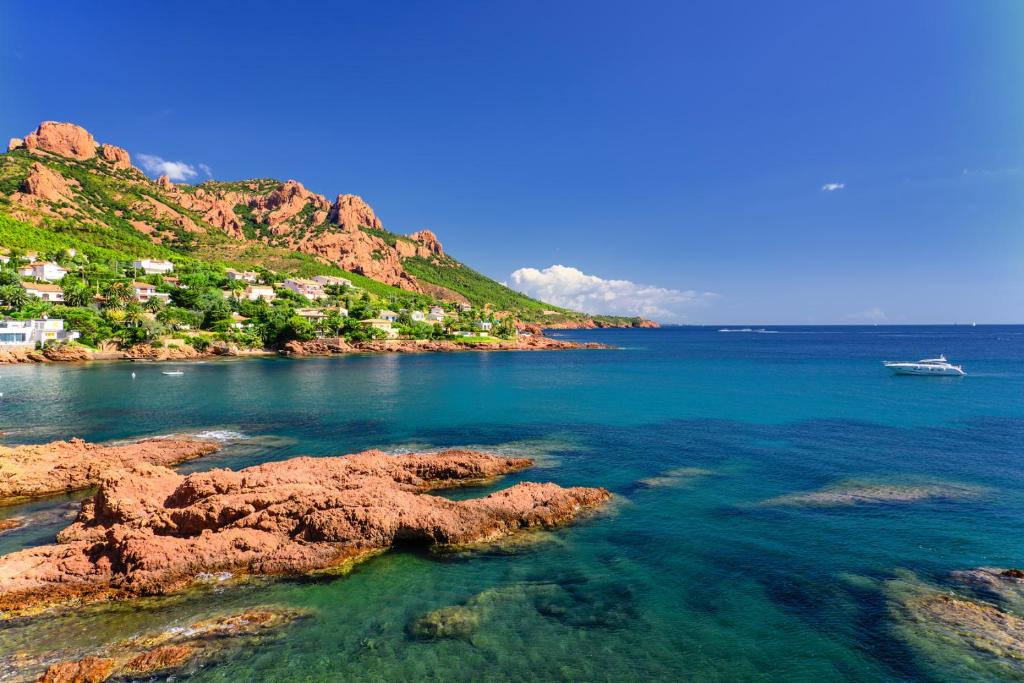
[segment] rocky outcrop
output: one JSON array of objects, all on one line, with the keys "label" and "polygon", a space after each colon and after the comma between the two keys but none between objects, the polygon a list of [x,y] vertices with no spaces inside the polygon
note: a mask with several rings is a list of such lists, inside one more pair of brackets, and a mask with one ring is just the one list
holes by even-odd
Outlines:
[{"label": "rocky outcrop", "polygon": [[37,149],[64,157],[82,160],[90,159],[96,156],[97,144],[92,135],[82,127],[69,123],[47,121],[40,124],[36,131],[26,136],[22,145],[27,149],[32,150]]},{"label": "rocky outcrop", "polygon": [[274,575],[338,569],[397,544],[440,545],[469,543],[497,538],[530,527],[548,528],[569,522],[584,511],[609,501],[611,493],[599,488],[563,488],[554,484],[521,483],[479,499],[453,500],[424,494],[431,490],[480,482],[528,467],[533,461],[461,450],[393,457],[377,450],[336,458],[296,458],[235,471],[218,470],[181,476],[164,467],[140,463],[106,475],[96,495],[84,503],[77,521],[59,534],[57,544],[30,548],[0,557],[0,611],[18,613],[73,601],[168,593],[215,573]]},{"label": "rocky outcrop", "polygon": [[325,198],[309,191],[300,182],[293,180],[288,180],[265,197],[260,197],[254,202],[257,208],[268,211],[265,218],[265,223],[274,228],[293,218],[310,204],[317,210],[326,210],[329,205]]},{"label": "rocky outcrop", "polygon": [[92,355],[89,350],[82,346],[73,344],[60,344],[58,345],[51,345],[44,349],[42,353],[45,358],[49,361],[58,362],[82,362],[92,360]]},{"label": "rocky outcrop", "polygon": [[7,151],[9,152],[24,147],[24,140],[20,138],[13,137],[9,139]]},{"label": "rocky outcrop", "polygon": [[410,234],[411,239],[425,249],[426,254],[420,254],[425,257],[429,255],[440,257],[444,256],[442,245],[434,233],[426,229]]},{"label": "rocky outcrop", "polygon": [[129,153],[123,148],[107,144],[103,144],[100,149],[101,156],[112,164],[115,169],[130,169],[132,166]]},{"label": "rocky outcrop", "polygon": [[383,229],[383,225],[369,205],[360,196],[349,194],[339,194],[330,208],[328,215],[328,221],[340,227],[345,231],[352,232],[358,231],[360,226],[376,229]]},{"label": "rocky outcrop", "polygon": [[193,440],[155,439],[114,446],[105,446],[88,443],[80,439],[38,445],[0,446],[0,504],[16,499],[49,495],[82,489],[97,485],[110,472],[141,463],[153,465],[169,466],[216,451],[219,447],[213,443]]},{"label": "rocky outcrop", "polygon": [[157,178],[156,183],[160,188],[166,191],[173,191],[175,188],[174,184],[172,183],[167,175],[162,175]]},{"label": "rocky outcrop", "polygon": [[123,358],[135,360],[194,360],[204,357],[204,354],[200,353],[190,346],[186,345],[167,347],[155,347],[149,344],[139,344],[127,348],[123,353]]},{"label": "rocky outcrop", "polygon": [[65,180],[63,176],[51,170],[39,162],[34,162],[31,167],[28,175],[22,184],[22,189],[25,194],[52,202],[69,201],[73,198],[72,190],[69,182]]},{"label": "rocky outcrop", "polygon": [[306,342],[292,341],[285,345],[283,351],[288,355],[327,355],[341,353],[418,353],[472,351],[521,351],[546,350],[608,349],[613,347],[597,343],[580,343],[540,336],[519,337],[515,340],[478,342],[441,340],[379,340],[347,343],[342,340],[314,340]]}]

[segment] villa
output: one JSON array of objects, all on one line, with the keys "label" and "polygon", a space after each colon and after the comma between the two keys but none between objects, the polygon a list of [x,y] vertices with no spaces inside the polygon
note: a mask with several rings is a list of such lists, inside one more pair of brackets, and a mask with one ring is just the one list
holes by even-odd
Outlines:
[{"label": "villa", "polygon": [[18,269],[19,276],[30,277],[49,282],[61,280],[66,275],[68,271],[56,263],[50,262],[33,262]]},{"label": "villa", "polygon": [[167,260],[145,259],[137,259],[132,262],[132,267],[141,270],[148,275],[158,274],[162,275],[173,271],[174,267],[173,263]]},{"label": "villa", "polygon": [[252,324],[247,317],[241,315],[234,311],[231,315],[231,327],[239,330],[253,327]]},{"label": "villa", "polygon": [[463,312],[468,312],[472,310],[472,305],[471,305],[467,303],[464,303],[460,305],[460,310]]},{"label": "villa", "polygon": [[351,287],[352,285],[351,281],[342,277],[323,275],[318,275],[313,278],[314,281],[324,286],[342,286]]},{"label": "villa", "polygon": [[393,311],[385,309],[379,312],[378,319],[384,320],[390,323],[397,322],[399,314]]},{"label": "villa", "polygon": [[64,297],[61,286],[43,283],[32,283],[22,282],[21,285],[29,295],[33,296],[48,302],[64,302]]},{"label": "villa", "polygon": [[412,321],[417,322],[424,322],[426,319],[426,315],[422,311],[413,311],[410,315]]},{"label": "villa", "polygon": [[256,283],[258,279],[258,273],[251,271],[239,271],[232,268],[226,268],[226,276],[228,280],[236,281],[240,281],[248,283]]},{"label": "villa", "polygon": [[50,319],[44,318],[33,320],[6,320],[0,321],[0,347],[34,346],[38,343],[44,344],[48,342],[73,340],[81,336],[78,331],[64,329],[64,321],[60,319]]},{"label": "villa", "polygon": [[311,300],[326,297],[323,287],[325,286],[318,281],[299,278],[290,278],[285,280],[282,286],[284,288],[297,293]]},{"label": "villa", "polygon": [[166,303],[170,300],[170,294],[157,292],[155,286],[151,284],[142,282],[132,282],[131,285],[134,294],[134,298],[141,303],[145,303],[152,299],[156,299]]},{"label": "villa", "polygon": [[262,300],[268,302],[272,302],[277,296],[272,286],[250,285],[244,291],[245,297],[250,301]]},{"label": "villa", "polygon": [[324,319],[327,314],[324,310],[316,308],[297,308],[295,311],[295,315],[306,319],[312,322],[318,322]]},{"label": "villa", "polygon": [[385,332],[385,333],[390,340],[398,337],[398,331],[392,327],[392,321],[384,319],[378,318],[376,319],[369,319],[360,321],[360,324],[370,326]]},{"label": "villa", "polygon": [[489,332],[492,328],[493,324],[488,321],[477,320],[474,326],[479,330],[483,332]]}]

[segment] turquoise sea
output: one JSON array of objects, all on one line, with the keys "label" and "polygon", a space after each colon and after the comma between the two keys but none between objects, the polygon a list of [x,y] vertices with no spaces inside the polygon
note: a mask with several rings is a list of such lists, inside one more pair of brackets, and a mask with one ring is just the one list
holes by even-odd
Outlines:
[{"label": "turquoise sea", "polygon": [[[280,634],[173,678],[198,681],[466,680],[937,681],[1024,677],[1024,673],[908,622],[900,601],[915,591],[959,591],[949,573],[977,567],[1024,567],[1024,326],[883,327],[767,327],[768,332],[720,332],[715,328],[557,332],[556,336],[615,344],[619,350],[597,351],[354,356],[337,358],[230,360],[181,365],[183,376],[163,376],[164,364],[111,364],[0,367],[0,428],[9,444],[73,437],[104,441],[173,433],[230,432],[224,451],[183,468],[239,467],[303,454],[336,455],[372,448],[399,452],[466,445],[534,457],[538,466],[487,488],[452,493],[475,496],[523,479],[608,487],[617,497],[609,510],[571,526],[517,543],[446,556],[403,549],[374,558],[344,577],[269,581],[204,590],[130,606],[82,608],[71,613],[0,625],[0,654],[94,650],[107,640],[189,623],[218,611],[262,604],[310,608],[310,615]],[[0,517],[27,515],[34,523],[0,536],[0,553],[50,541],[66,522],[70,498],[0,509]],[[792,494],[845,490],[866,485],[934,493],[921,499],[815,505]],[[473,613],[474,628],[451,638],[423,639],[409,625],[431,610],[460,605]],[[940,353],[965,366],[965,378],[893,377],[879,361],[916,359]]]}]

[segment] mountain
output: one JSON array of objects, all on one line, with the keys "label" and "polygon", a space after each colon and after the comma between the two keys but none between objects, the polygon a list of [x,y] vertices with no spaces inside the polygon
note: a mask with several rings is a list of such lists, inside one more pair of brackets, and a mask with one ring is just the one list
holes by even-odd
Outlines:
[{"label": "mountain", "polygon": [[405,236],[387,230],[370,206],[356,194],[338,194],[332,199],[310,191],[297,180],[253,179],[234,182],[208,181],[195,185],[172,183],[165,175],[154,181],[133,165],[129,153],[121,147],[98,142],[87,130],[74,124],[48,121],[23,138],[11,138],[7,153],[0,155],[0,212],[46,230],[76,237],[94,245],[138,254],[172,253],[239,267],[263,266],[286,274],[311,275],[329,268],[443,301],[468,302],[477,307],[511,311],[522,320],[572,326],[628,326],[646,324],[646,320],[584,315],[549,305],[512,290],[475,271],[446,254],[435,233],[425,229]]}]

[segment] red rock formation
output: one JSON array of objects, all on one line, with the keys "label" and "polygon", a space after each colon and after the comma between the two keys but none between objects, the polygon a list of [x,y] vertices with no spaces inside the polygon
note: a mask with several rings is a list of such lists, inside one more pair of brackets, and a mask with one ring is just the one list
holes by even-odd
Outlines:
[{"label": "red rock formation", "polygon": [[426,229],[410,234],[410,238],[425,248],[427,254],[419,254],[424,257],[431,255],[443,258],[444,254],[441,243],[433,232]]},{"label": "red rock formation", "polygon": [[268,210],[265,221],[270,227],[275,227],[297,216],[308,204],[313,204],[318,210],[327,210],[329,205],[326,198],[309,191],[300,183],[294,180],[288,180],[268,195],[257,199],[255,203],[258,208]]},{"label": "red rock formation", "polygon": [[42,496],[81,489],[97,485],[102,477],[112,470],[127,467],[137,463],[146,463],[154,465],[172,465],[216,451],[219,447],[212,443],[192,440],[156,439],[115,446],[104,446],[87,443],[78,438],[67,442],[59,441],[41,445],[0,446],[0,503],[6,499]]},{"label": "red rock formation", "polygon": [[160,188],[166,191],[173,191],[175,188],[174,184],[172,183],[167,175],[162,175],[157,178],[156,183]]},{"label": "red rock formation", "polygon": [[22,185],[22,190],[28,195],[53,202],[71,200],[73,196],[71,187],[64,177],[38,162],[33,162],[28,175]]},{"label": "red rock formation", "polygon": [[92,158],[96,155],[97,145],[91,134],[82,127],[69,123],[47,121],[40,124],[35,132],[29,134],[24,140],[24,146],[29,150],[38,149],[62,156],[83,160]]},{"label": "red rock formation", "polygon": [[20,138],[13,137],[9,139],[7,151],[9,152],[24,147],[24,140]]},{"label": "red rock formation", "polygon": [[86,657],[76,661],[55,664],[48,668],[44,675],[38,679],[38,683],[101,683],[109,678],[113,672],[116,663],[113,659],[100,657]]},{"label": "red rock formation", "polygon": [[140,464],[107,475],[95,496],[83,504],[78,520],[58,535],[58,544],[25,549],[0,558],[0,610],[20,612],[75,600],[113,598],[165,593],[182,588],[206,573],[289,574],[338,567],[401,543],[456,545],[497,538],[524,528],[557,526],[612,498],[608,490],[592,488],[563,488],[553,484],[521,483],[482,498],[453,501],[423,492],[482,481],[530,466],[529,459],[500,457],[471,451],[453,450],[434,454],[391,456],[376,450],[337,458],[296,458],[235,471],[218,470],[181,476],[163,467]]},{"label": "red rock formation", "polygon": [[329,221],[350,232],[358,231],[359,227],[363,226],[376,229],[383,229],[383,225],[371,208],[360,196],[348,194],[339,194],[330,209],[328,216]]},{"label": "red rock formation", "polygon": [[129,153],[125,149],[107,144],[103,144],[100,149],[101,155],[104,159],[112,163],[115,169],[128,169],[132,167]]}]

